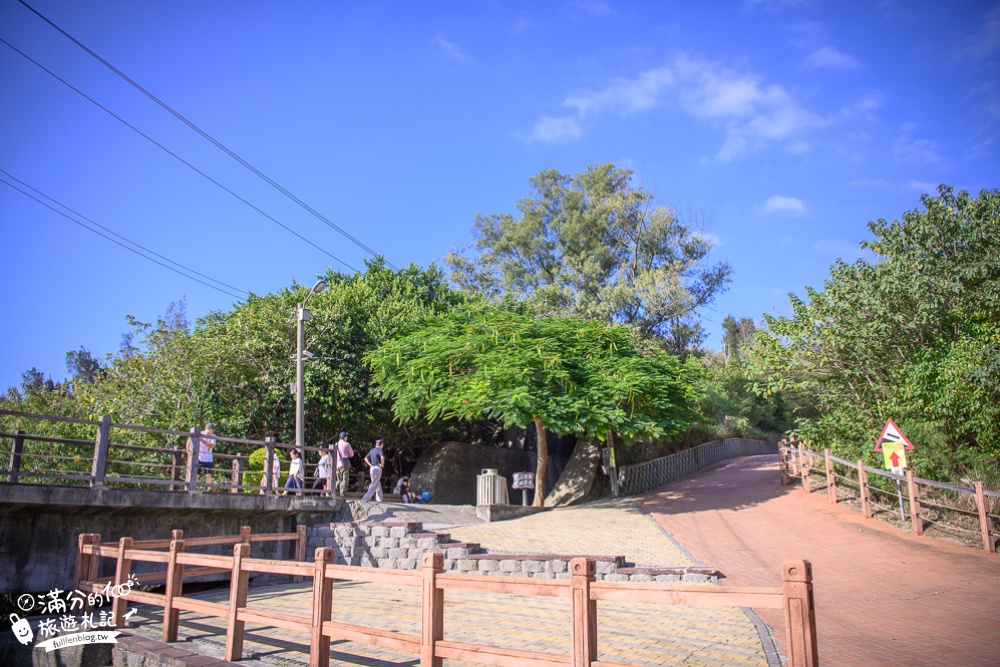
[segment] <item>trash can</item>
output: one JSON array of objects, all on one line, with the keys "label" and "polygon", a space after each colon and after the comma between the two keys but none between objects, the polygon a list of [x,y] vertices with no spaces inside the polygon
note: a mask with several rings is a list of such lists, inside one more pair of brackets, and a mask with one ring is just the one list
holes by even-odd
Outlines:
[{"label": "trash can", "polygon": [[477,477],[477,505],[505,505],[509,504],[507,491],[507,482],[505,477],[499,475],[497,469],[488,468],[483,470]]}]

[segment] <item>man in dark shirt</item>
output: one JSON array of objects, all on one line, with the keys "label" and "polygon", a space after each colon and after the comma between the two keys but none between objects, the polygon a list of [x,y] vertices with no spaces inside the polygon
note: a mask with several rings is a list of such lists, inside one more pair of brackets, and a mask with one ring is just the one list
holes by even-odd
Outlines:
[{"label": "man in dark shirt", "polygon": [[375,447],[365,456],[365,463],[370,469],[372,481],[368,490],[363,497],[361,501],[366,502],[370,501],[372,496],[375,496],[377,502],[382,502],[383,496],[380,480],[384,463],[383,443],[381,439],[375,441]]}]

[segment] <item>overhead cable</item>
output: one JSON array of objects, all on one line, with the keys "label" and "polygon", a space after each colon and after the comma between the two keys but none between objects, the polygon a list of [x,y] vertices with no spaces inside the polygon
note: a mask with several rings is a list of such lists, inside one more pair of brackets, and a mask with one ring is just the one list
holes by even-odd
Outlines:
[{"label": "overhead cable", "polygon": [[8,47],[81,96],[186,166],[243,203],[298,238],[352,271],[357,271],[348,264],[281,222],[193,165],[152,138],[77,88],[72,85],[8,42],[0,36],[0,42]]},{"label": "overhead cable", "polygon": [[[92,228],[52,205],[30,193],[23,190],[1,176],[0,181],[22,195],[40,204],[89,231],[121,247],[184,277],[232,297],[241,300],[245,297],[204,281],[188,274],[166,263],[144,254],[138,250],[110,236]],[[69,211],[73,211],[46,195],[41,195]],[[183,266],[178,263],[168,259],[156,253],[152,253],[177,266]],[[0,168],[1,172],[19,183],[23,183],[6,172]],[[112,232],[111,233],[140,248],[141,246]],[[202,276],[220,284],[226,284],[206,276]],[[231,288],[246,295],[247,293],[236,288]],[[190,271],[187,267],[182,267]],[[33,190],[30,186],[26,186]]]},{"label": "overhead cable", "polygon": [[248,292],[224,282],[215,279],[187,266],[175,261],[121,235],[77,211],[65,205],[11,174],[0,167],[0,172],[16,182],[76,216],[114,236],[119,239],[180,268],[242,294],[242,298],[248,296]]},{"label": "overhead cable", "polygon": [[[23,0],[20,3],[99,62],[109,69],[144,95],[243,166],[285,196],[373,257],[379,256],[376,252],[345,230],[337,225],[230,149],[127,75]],[[399,270],[382,256],[383,263],[395,271]]]}]

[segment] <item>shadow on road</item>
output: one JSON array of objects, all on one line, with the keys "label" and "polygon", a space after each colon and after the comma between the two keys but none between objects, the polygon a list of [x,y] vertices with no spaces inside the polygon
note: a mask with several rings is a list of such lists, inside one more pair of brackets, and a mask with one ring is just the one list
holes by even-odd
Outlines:
[{"label": "shadow on road", "polygon": [[638,498],[648,511],[666,514],[673,514],[727,509],[738,510],[760,504],[789,493],[790,487],[780,486],[777,455],[762,455],[729,459],[709,466],[691,475],[649,492]]}]

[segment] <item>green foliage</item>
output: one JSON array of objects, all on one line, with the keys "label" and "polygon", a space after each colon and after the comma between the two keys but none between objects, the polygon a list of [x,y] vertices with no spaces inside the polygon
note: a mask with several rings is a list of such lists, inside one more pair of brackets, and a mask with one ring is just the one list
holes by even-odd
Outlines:
[{"label": "green foliage", "polygon": [[520,217],[504,214],[476,215],[474,256],[451,252],[445,260],[452,270],[451,279],[463,289],[496,300],[509,295],[530,303],[539,315],[571,315],[632,326],[643,337],[659,337],[673,352],[685,352],[704,338],[695,311],[708,304],[723,290],[731,271],[727,263],[704,267],[703,261],[712,246],[705,236],[679,220],[674,211],[653,205],[653,195],[631,185],[632,172],[606,164],[592,166],[574,177],[548,169],[531,178],[532,194],[518,202]]},{"label": "green foliage", "polygon": [[[214,421],[220,434],[260,440],[271,435],[286,443],[294,441],[295,399],[288,387],[294,383],[295,306],[306,298],[309,289],[295,284],[274,294],[253,295],[227,312],[214,312],[190,327],[182,303],[172,305],[155,323],[128,318],[131,328],[119,353],[109,356],[90,382],[75,382],[72,395],[55,385],[48,392],[45,377],[36,369],[25,377],[32,391],[10,390],[2,403],[4,408],[93,419],[106,414],[115,422],[187,431],[193,425]],[[321,444],[335,439],[340,430],[348,430],[361,449],[377,437],[412,447],[438,439],[449,424],[393,424],[390,401],[374,396],[370,372],[362,362],[363,355],[414,322],[464,302],[464,297],[448,287],[443,274],[434,266],[424,269],[411,265],[396,273],[377,260],[368,264],[365,271],[351,275],[327,272],[328,288],[307,301],[312,315],[305,328],[306,345],[315,356],[305,366],[307,443]],[[246,453],[244,446],[220,442],[216,452],[229,454]],[[176,446],[176,442],[152,442],[161,446]]]},{"label": "green foliage", "polygon": [[1000,457],[1000,244],[1000,190],[984,190],[975,198],[942,185],[938,197],[922,196],[923,209],[910,211],[891,223],[881,220],[868,224],[875,238],[861,244],[877,256],[878,261],[836,262],[822,292],[806,287],[806,300],[791,295],[792,317],[766,317],[769,331],[757,333],[751,354],[761,394],[783,391],[795,402],[798,433],[816,446],[828,446],[849,457],[871,456],[872,443],[887,418],[892,417],[918,447],[911,457],[918,472],[925,476],[955,476],[971,469],[996,468]]},{"label": "green foliage", "polygon": [[[253,451],[248,457],[247,469],[244,473],[243,482],[243,486],[259,486],[262,480],[264,467],[266,460],[266,448],[260,448]],[[288,476],[286,461],[279,450],[275,449],[274,457],[277,457],[281,465],[281,472],[275,488],[280,488],[284,486]]]},{"label": "green foliage", "polygon": [[[567,317],[538,319],[484,307],[470,317],[453,313],[425,320],[421,327],[387,342],[366,357],[381,394],[392,399],[393,414],[401,421],[493,418],[507,425],[525,426],[534,422],[540,434],[546,428],[555,432],[605,440],[615,433],[626,438],[662,438],[677,435],[696,419],[694,385],[698,370],[696,362],[682,363],[675,357],[661,352],[646,356],[637,353],[625,327]],[[540,436],[536,504],[544,498],[544,476],[545,440]]]}]

